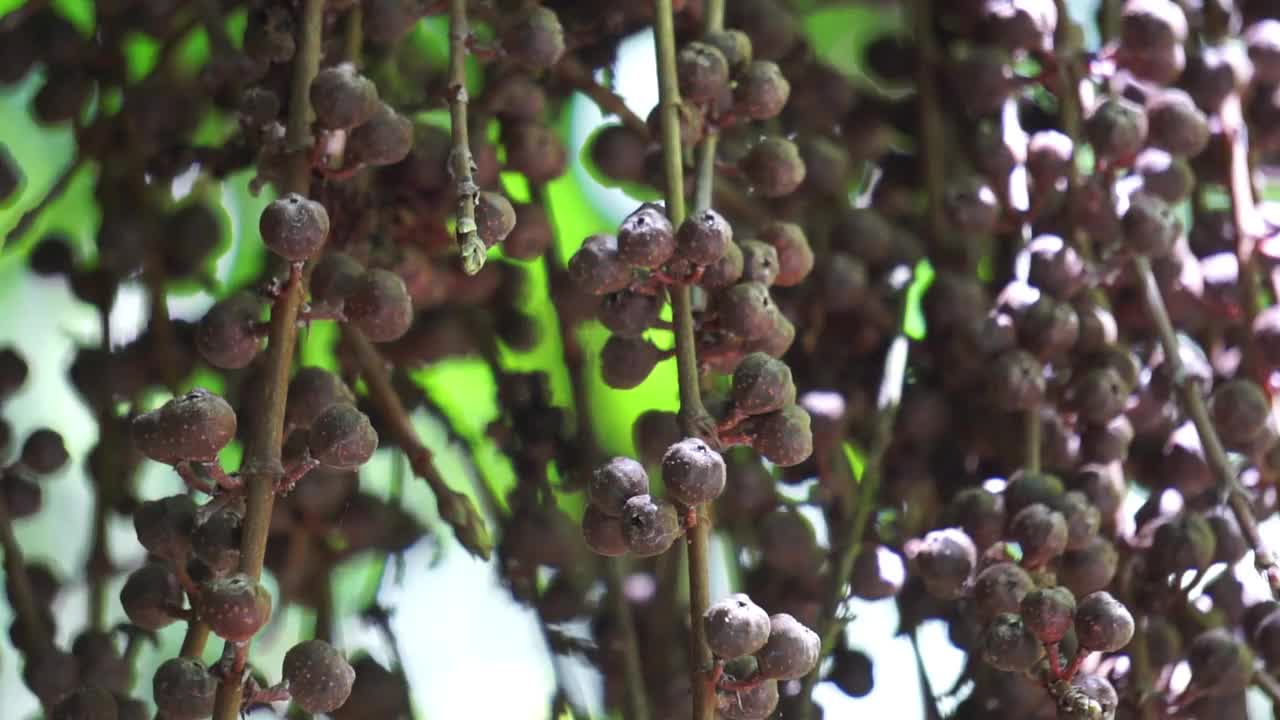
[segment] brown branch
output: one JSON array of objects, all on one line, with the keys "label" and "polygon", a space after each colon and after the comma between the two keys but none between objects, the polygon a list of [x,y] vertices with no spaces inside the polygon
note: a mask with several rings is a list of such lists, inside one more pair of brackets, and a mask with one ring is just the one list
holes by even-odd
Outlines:
[{"label": "brown branch", "polygon": [[450,58],[448,84],[452,147],[449,157],[449,170],[456,184],[456,238],[464,272],[472,276],[480,271],[485,263],[487,248],[479,236],[475,219],[475,209],[478,202],[479,190],[473,178],[475,167],[469,141],[465,63],[470,32],[468,24],[466,0],[450,0]]},{"label": "brown branch", "polygon": [[[303,296],[303,267],[295,263],[290,268],[289,280],[272,307],[268,349],[263,366],[263,393],[259,412],[250,416],[241,475],[247,489],[246,511],[242,533],[240,571],[257,581],[262,572],[276,488],[284,471],[281,459],[283,439],[283,422],[289,375],[297,340],[297,319]],[[283,192],[309,193],[311,170],[309,147],[312,138],[311,123],[310,86],[319,68],[323,27],[324,0],[305,0],[297,24],[297,48],[294,61],[286,139],[286,145],[292,154]],[[213,718],[217,720],[235,720],[241,708],[243,686],[240,681],[240,667],[233,667],[230,676],[219,684]],[[242,650],[234,655],[238,659],[245,657]]]},{"label": "brown branch", "polygon": [[385,361],[371,343],[357,330],[348,327],[343,334],[344,341],[356,356],[362,375],[369,389],[369,397],[386,423],[392,437],[406,455],[415,474],[425,480],[435,495],[439,514],[443,520],[451,526],[459,542],[472,554],[487,561],[493,547],[485,522],[468,496],[451,489],[435,467],[431,451],[423,445],[390,380]]},{"label": "brown branch", "polygon": [[647,124],[627,106],[624,100],[612,90],[598,83],[576,57],[566,54],[554,67],[554,72],[572,87],[593,101],[603,113],[615,115],[624,126],[645,138],[649,138],[650,134]]}]

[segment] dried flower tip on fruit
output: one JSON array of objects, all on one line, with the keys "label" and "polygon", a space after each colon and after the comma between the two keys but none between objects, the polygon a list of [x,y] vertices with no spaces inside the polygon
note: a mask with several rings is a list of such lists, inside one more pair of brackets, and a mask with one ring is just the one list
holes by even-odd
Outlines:
[{"label": "dried flower tip on fruit", "polygon": [[150,458],[158,462],[173,464],[183,461],[215,461],[220,451],[235,437],[237,421],[235,412],[223,398],[198,388],[184,395],[170,400],[157,409],[135,417],[131,424],[133,440],[137,448]]},{"label": "dried flower tip on fruit", "polygon": [[628,549],[638,557],[649,557],[659,555],[667,551],[683,531],[678,513],[674,505],[667,500],[647,495],[641,495],[630,498],[624,505],[621,521],[623,533]]},{"label": "dried flower tip on fruit", "polygon": [[239,642],[250,640],[271,616],[272,600],[266,589],[246,575],[241,573],[222,578],[215,578],[203,584],[198,597],[198,608],[200,619],[207,623],[214,633],[225,640]]},{"label": "dried flower tip on fruit", "polygon": [[676,252],[676,238],[674,230],[662,206],[655,203],[645,203],[626,217],[619,228],[616,242],[618,256],[624,262],[632,266],[652,269],[662,266]]},{"label": "dried flower tip on fruit", "polygon": [[329,232],[330,222],[328,214],[322,204],[296,193],[290,193],[269,204],[263,211],[260,217],[259,229],[264,242],[269,249],[287,260],[300,261],[308,259],[323,245]]},{"label": "dried flower tip on fruit", "polygon": [[356,469],[371,458],[378,445],[378,436],[367,416],[350,403],[335,403],[322,412],[311,425],[308,442],[311,455],[323,465],[337,469]]},{"label": "dried flower tip on fruit", "polygon": [[708,645],[716,657],[723,659],[731,659],[753,654],[762,649],[769,639],[771,626],[769,614],[757,605],[745,594],[737,593],[710,605],[702,617]]},{"label": "dried flower tip on fruit", "polygon": [[811,672],[816,666],[819,659],[821,641],[817,634],[789,614],[781,613],[770,616],[770,630],[767,642],[755,655],[761,677],[779,680],[797,679]]},{"label": "dried flower tip on fruit", "polygon": [[286,653],[282,666],[282,678],[287,682],[292,700],[308,713],[330,713],[342,706],[350,696],[355,680],[355,671],[345,658],[329,644],[321,640],[307,640],[294,646]]},{"label": "dried flower tip on fruit", "polygon": [[649,493],[649,479],[643,465],[632,458],[620,456],[609,460],[594,470],[588,485],[588,501],[601,512],[611,517],[621,517],[625,503],[631,498]]}]

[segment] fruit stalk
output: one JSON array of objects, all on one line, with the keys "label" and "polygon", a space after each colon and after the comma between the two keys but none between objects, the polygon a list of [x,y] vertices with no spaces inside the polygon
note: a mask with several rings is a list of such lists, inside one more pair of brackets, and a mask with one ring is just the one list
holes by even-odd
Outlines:
[{"label": "fruit stalk", "polygon": [[[858,498],[853,518],[846,528],[834,566],[819,633],[821,640],[820,658],[830,656],[844,627],[836,618],[837,612],[846,595],[845,589],[849,582],[856,559],[862,547],[862,538],[874,509],[882,480],[883,459],[892,440],[893,430],[901,400],[910,343],[905,335],[899,334],[892,341],[885,356],[883,372],[862,475],[858,480]],[[816,669],[804,677],[801,693],[800,718],[804,720],[811,717],[812,707],[811,694],[820,674]]]},{"label": "fruit stalk", "polygon": [[[1256,268],[1253,260],[1257,227],[1257,214],[1253,192],[1245,126],[1239,93],[1232,93],[1224,101],[1219,114],[1229,142],[1228,148],[1229,190],[1233,229],[1235,234],[1239,278],[1241,282],[1242,305],[1246,327],[1251,328],[1255,318],[1261,310],[1261,291]],[[1245,332],[1244,337],[1244,369],[1247,374],[1252,366],[1252,332]]]},{"label": "fruit stalk", "polygon": [[[3,548],[4,556],[3,566],[9,593],[9,599],[17,618],[24,630],[25,634],[34,645],[36,655],[51,649],[51,640],[40,616],[21,548],[15,535],[6,503],[2,493],[0,493],[0,544]],[[29,663],[35,658],[28,658]]]},{"label": "fruit stalk", "polygon": [[415,474],[425,480],[435,496],[440,517],[451,526],[459,542],[473,555],[487,561],[493,546],[485,522],[468,496],[454,490],[447,485],[434,464],[431,452],[422,443],[390,381],[383,359],[367,338],[354,328],[346,328],[343,337],[348,346],[354,351],[361,369],[361,374],[368,386],[370,399],[386,422],[391,435],[406,455]]},{"label": "fruit stalk", "polygon": [[1261,536],[1257,522],[1244,492],[1237,484],[1233,467],[1211,421],[1204,398],[1197,384],[1187,374],[1180,357],[1180,347],[1149,260],[1146,256],[1138,255],[1133,258],[1133,265],[1143,289],[1143,296],[1147,311],[1157,329],[1163,351],[1183,406],[1193,422],[1202,445],[1206,460],[1245,538],[1254,552],[1255,566],[1270,586],[1273,596],[1280,597],[1280,564]]},{"label": "fruit stalk", "polygon": [[[694,200],[695,210],[702,210],[711,207],[714,189],[715,164],[718,141],[718,130],[711,126],[698,147],[697,171]],[[724,0],[711,0],[707,3],[704,34],[708,34],[723,30],[724,22]]]},{"label": "fruit stalk", "polygon": [[648,137],[649,129],[645,121],[630,110],[621,97],[608,88],[596,82],[579,60],[571,55],[566,54],[555,66],[554,71],[572,87],[585,95],[597,105],[603,113],[615,115],[624,126],[643,137]]},{"label": "fruit stalk", "polygon": [[[240,571],[255,580],[261,577],[277,481],[284,475],[281,457],[283,438],[283,422],[289,375],[297,339],[297,319],[303,296],[301,269],[294,265],[287,283],[272,307],[267,351],[264,364],[261,412],[250,416],[241,475],[248,489],[242,534]],[[292,154],[282,193],[295,192],[306,196],[310,189],[311,108],[309,95],[310,85],[319,69],[325,0],[305,0],[297,27],[298,36],[294,61],[286,141]],[[219,683],[214,715],[215,720],[235,720],[240,710],[243,688],[238,667],[232,674]]]},{"label": "fruit stalk", "polygon": [[[678,227],[686,215],[683,175],[684,171],[678,111],[681,102],[677,79],[674,22],[671,0],[655,0],[655,38],[658,63],[663,155],[667,214],[673,226]],[[706,674],[714,662],[706,641],[702,618],[709,604],[709,522],[703,508],[694,507],[694,523],[687,531],[690,627],[690,677],[693,696],[693,720],[711,720],[715,712],[714,690]],[[698,374],[690,286],[678,283],[670,289],[674,329],[680,404],[679,419],[683,433],[692,437],[711,437],[714,422],[703,405]]]},{"label": "fruit stalk", "polygon": [[449,170],[456,184],[456,238],[465,274],[472,275],[478,273],[484,265],[486,254],[484,242],[479,238],[475,217],[479,191],[473,177],[474,160],[470,148],[468,129],[468,99],[465,67],[469,30],[466,0],[449,0],[449,33],[450,53],[448,85],[452,147],[449,157]]}]

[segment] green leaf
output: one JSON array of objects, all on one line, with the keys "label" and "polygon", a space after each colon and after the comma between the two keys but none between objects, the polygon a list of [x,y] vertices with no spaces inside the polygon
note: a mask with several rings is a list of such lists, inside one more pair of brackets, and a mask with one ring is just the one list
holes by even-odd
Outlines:
[{"label": "green leaf", "polygon": [[806,14],[803,21],[804,31],[815,53],[820,59],[846,74],[854,76],[865,76],[863,60],[867,46],[880,35],[900,29],[903,23],[901,11],[896,7],[892,10],[873,5],[845,5],[821,7]]},{"label": "green leaf", "polygon": [[850,470],[856,482],[860,483],[865,466],[865,458],[861,450],[848,442],[842,443],[842,448]]},{"label": "green leaf", "polygon": [[927,330],[922,305],[924,294],[932,283],[935,276],[935,272],[931,264],[926,260],[922,260],[917,263],[912,282],[907,291],[906,306],[904,314],[903,333],[908,337],[914,340],[922,340],[926,335]]}]

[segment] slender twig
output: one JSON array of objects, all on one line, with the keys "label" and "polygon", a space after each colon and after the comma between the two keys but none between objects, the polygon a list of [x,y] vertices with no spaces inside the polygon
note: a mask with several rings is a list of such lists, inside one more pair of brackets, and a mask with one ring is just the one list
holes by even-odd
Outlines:
[{"label": "slender twig", "polygon": [[[846,528],[839,545],[840,551],[834,563],[819,634],[822,640],[820,657],[825,657],[833,651],[844,625],[836,619],[837,612],[846,595],[846,589],[857,557],[862,548],[862,539],[874,510],[883,476],[883,459],[892,440],[893,429],[901,399],[909,349],[909,340],[899,333],[890,344],[884,360],[884,367],[863,470],[859,483],[858,499],[853,518]],[[802,720],[810,716],[812,704],[810,697],[818,678],[817,669],[806,676],[800,696],[801,700],[800,711]]]},{"label": "slender twig", "polygon": [[[1236,250],[1244,316],[1243,320],[1247,329],[1252,326],[1254,319],[1261,310],[1261,289],[1254,257],[1256,234],[1258,230],[1257,215],[1251,177],[1249,155],[1240,98],[1237,93],[1232,93],[1225,100],[1220,110],[1220,118],[1228,139],[1229,189],[1233,227],[1236,238]],[[1247,331],[1244,335],[1244,366],[1246,373],[1253,367],[1252,333]]]},{"label": "slender twig", "polygon": [[588,70],[576,57],[566,54],[554,67],[556,74],[576,90],[582,93],[594,102],[603,113],[615,115],[624,126],[643,137],[649,138],[649,130],[645,121],[628,108],[624,100],[612,90],[596,82]]},{"label": "slender twig", "polygon": [[1280,684],[1270,672],[1264,669],[1256,670],[1253,677],[1253,685],[1262,691],[1271,701],[1273,706],[1280,707]]},{"label": "slender twig", "polygon": [[1156,716],[1155,706],[1150,700],[1153,684],[1152,680],[1153,670],[1151,666],[1150,651],[1147,640],[1148,635],[1144,623],[1139,626],[1141,630],[1135,634],[1129,649],[1132,662],[1134,683],[1131,690],[1138,714],[1139,720],[1154,720]]},{"label": "slender twig", "polygon": [[1164,353],[1164,358],[1181,400],[1198,433],[1206,460],[1245,538],[1254,551],[1255,566],[1268,582],[1273,595],[1280,597],[1280,569],[1276,557],[1263,540],[1245,492],[1237,483],[1233,466],[1211,421],[1202,392],[1197,382],[1187,374],[1180,357],[1180,346],[1148,258],[1140,255],[1133,258],[1133,265],[1142,287],[1147,312],[1156,326]]},{"label": "slender twig", "polygon": [[487,249],[478,234],[475,216],[479,190],[472,177],[475,166],[469,142],[465,63],[470,32],[468,24],[466,0],[450,0],[450,60],[448,76],[452,147],[449,157],[449,168],[456,185],[456,238],[464,272],[469,275],[477,274],[484,265]]},{"label": "slender twig", "polygon": [[[671,0],[655,0],[655,38],[658,61],[663,160],[666,185],[666,211],[673,225],[678,226],[685,218],[682,146],[678,113],[681,103],[676,72],[674,23]],[[711,720],[715,711],[714,689],[707,681],[704,673],[712,667],[713,659],[705,638],[702,617],[709,603],[709,521],[703,509],[693,507],[695,522],[687,532],[690,629],[690,667],[694,720]],[[703,405],[699,383],[690,288],[680,283],[670,289],[674,327],[680,404],[679,418],[683,432],[689,436],[714,439],[715,422]]]},{"label": "slender twig", "polygon": [[[0,492],[0,543],[3,547],[4,555],[3,566],[6,579],[9,585],[9,598],[12,608],[35,655],[43,653],[52,648],[52,639],[39,612],[21,548],[17,540],[3,494]],[[35,658],[28,658],[29,663]]]},{"label": "slender twig", "polygon": [[19,220],[7,234],[1,247],[6,246],[22,237],[35,223],[46,209],[65,193],[77,172],[84,164],[86,159],[84,153],[78,153],[72,161],[61,173],[39,201],[22,215]]},{"label": "slender twig", "polygon": [[[250,416],[241,475],[247,487],[246,510],[242,533],[240,571],[255,580],[261,577],[276,489],[284,471],[281,460],[284,412],[289,376],[297,340],[297,319],[303,296],[302,280],[303,269],[294,263],[290,270],[289,280],[272,307],[268,349],[263,366],[263,394],[258,412]],[[311,106],[309,96],[310,87],[319,67],[323,26],[324,0],[304,0],[297,26],[298,37],[296,44],[286,137],[286,145],[293,154],[283,191],[308,195],[310,188]],[[219,684],[213,718],[217,720],[235,720],[241,708],[242,690],[239,668]]]},{"label": "slender twig", "polygon": [[386,422],[389,433],[406,455],[415,474],[425,480],[435,496],[440,517],[451,526],[459,542],[472,554],[485,560],[489,559],[492,543],[485,523],[469,497],[449,487],[435,466],[431,451],[423,445],[390,381],[385,361],[369,341],[357,330],[348,327],[343,334],[344,342],[353,350],[368,388],[370,399]]}]

